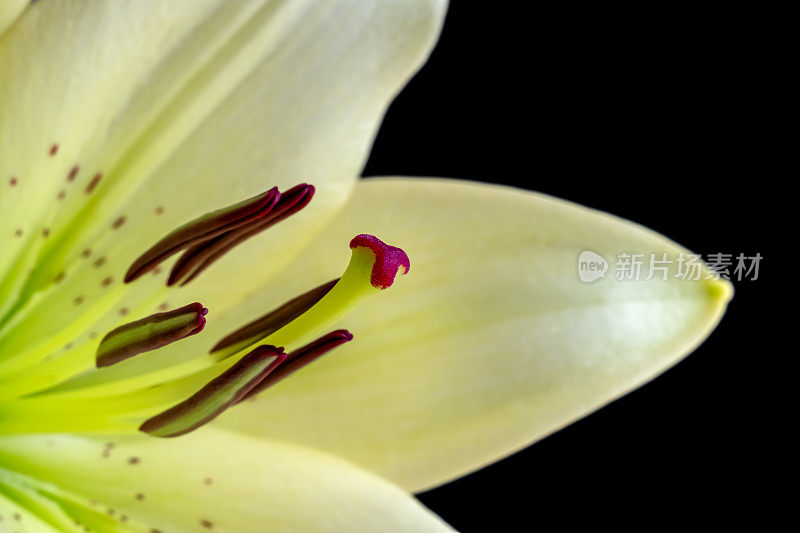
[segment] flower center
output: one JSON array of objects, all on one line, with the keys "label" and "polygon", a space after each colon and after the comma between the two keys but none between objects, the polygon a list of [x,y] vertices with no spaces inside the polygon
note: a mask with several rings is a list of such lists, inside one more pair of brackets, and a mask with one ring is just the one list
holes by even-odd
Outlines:
[{"label": "flower center", "polygon": [[[264,390],[354,337],[348,330],[331,330],[333,325],[362,300],[391,286],[398,274],[406,274],[411,266],[406,253],[370,235],[358,235],[350,241],[351,259],[342,276],[306,292],[211,343],[207,353],[180,362],[160,361],[158,354],[148,355],[148,365],[137,365],[138,355],[159,349],[202,332],[208,310],[198,302],[129,321],[77,349],[47,356],[33,350],[23,356],[0,352],[0,433],[84,432],[95,433],[128,433],[138,431],[161,437],[179,436],[204,425],[228,408]],[[130,267],[124,277],[125,284],[134,284],[147,272],[158,272],[160,263],[182,251],[167,279],[167,286],[186,285],[236,245],[300,211],[313,198],[314,186],[302,184],[282,193],[276,188],[229,207],[209,213],[177,228],[144,252]]]}]

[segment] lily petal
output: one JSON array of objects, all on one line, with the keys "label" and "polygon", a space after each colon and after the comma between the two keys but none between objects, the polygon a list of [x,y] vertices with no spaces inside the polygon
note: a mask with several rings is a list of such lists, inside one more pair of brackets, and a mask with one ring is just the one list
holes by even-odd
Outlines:
[{"label": "lily petal", "polygon": [[[339,454],[415,492],[443,483],[505,456],[583,416],[658,375],[695,348],[720,320],[732,290],[728,282],[711,280],[689,281],[674,279],[674,264],[668,281],[617,281],[612,269],[603,280],[585,284],[578,277],[578,256],[586,249],[611,259],[621,252],[666,253],[673,259],[685,250],[657,233],[615,217],[542,195],[501,187],[444,180],[380,179],[363,181],[340,219],[316,239],[306,253],[330,258],[343,256],[342,243],[355,234],[369,230],[405,248],[415,268],[387,294],[356,309],[339,324],[353,333],[354,341],[222,416],[216,424],[255,435],[297,442]],[[331,277],[336,261],[304,261],[290,265],[289,272],[239,310],[253,317],[257,302],[285,300],[288,295]]]},{"label": "lily petal", "polygon": [[400,489],[342,460],[311,450],[285,444],[271,443],[218,430],[205,429],[178,439],[132,438],[125,440],[106,441],[67,436],[0,437],[0,467],[24,472],[30,483],[38,483],[42,492],[52,492],[57,501],[98,511],[113,518],[116,526],[124,530],[127,524],[145,525],[145,531],[202,531],[235,532],[288,531],[451,531],[447,525]]},{"label": "lily petal", "polygon": [[[17,339],[4,346],[9,352],[31,349],[31,338],[52,340],[41,352],[75,341],[66,326],[76,311],[94,310],[88,322],[107,315],[112,318],[95,326],[101,332],[120,324],[122,311],[138,316],[150,314],[160,301],[166,274],[137,281],[136,290],[110,296],[111,305],[103,299],[115,288],[134,259],[174,229],[206,213],[234,204],[277,185],[282,191],[304,181],[316,185],[316,193],[308,208],[229,252],[234,259],[217,261],[201,278],[205,290],[188,287],[189,299],[203,298],[216,312],[236,303],[238,297],[282,267],[341,206],[349,194],[388,102],[425,59],[437,36],[445,8],[442,0],[382,1],[339,0],[330,2],[287,0],[282,2],[205,0],[102,2],[82,0],[34,3],[0,42],[0,202],[3,249],[0,255],[0,336]],[[262,250],[271,250],[269,261],[263,261]]]},{"label": "lily petal", "polygon": [[4,33],[7,28],[17,19],[29,2],[29,0],[6,0],[0,4],[0,37]]},{"label": "lily petal", "polygon": [[27,487],[16,486],[8,482],[5,476],[0,476],[0,527],[4,531],[14,527],[24,528],[24,531],[48,533],[60,531],[68,531],[74,527],[73,520],[54,502]]}]

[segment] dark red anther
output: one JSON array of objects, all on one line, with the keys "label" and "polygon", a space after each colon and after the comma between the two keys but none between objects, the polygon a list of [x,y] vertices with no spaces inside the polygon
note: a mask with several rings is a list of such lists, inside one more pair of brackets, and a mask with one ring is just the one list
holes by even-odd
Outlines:
[{"label": "dark red anther", "polygon": [[245,341],[256,342],[278,330],[304,313],[325,296],[340,279],[336,278],[305,293],[287,302],[263,316],[242,327],[223,338],[211,349],[212,353]]},{"label": "dark red anther", "polygon": [[284,362],[287,357],[282,348],[271,346],[259,346],[246,355],[225,372],[211,381],[196,393],[184,401],[144,422],[140,427],[140,431],[159,437],[176,437],[194,430],[211,421],[228,408],[237,403],[254,387]]},{"label": "dark red anther", "polygon": [[267,215],[273,208],[281,197],[276,187],[264,193],[234,205],[205,215],[178,228],[162,239],[138,258],[131,266],[125,276],[125,283],[130,282],[152,269],[172,255],[178,252],[232,231]]},{"label": "dark red anther", "polygon": [[157,349],[202,331],[206,323],[206,315],[209,311],[199,303],[193,303],[171,311],[157,313],[136,321],[121,326],[111,331],[103,338],[98,347],[96,355],[96,367],[102,367],[109,366],[143,352]]},{"label": "dark red anther", "polygon": [[353,339],[353,335],[348,330],[336,330],[288,354],[285,361],[245,394],[239,401],[243,401],[273,385],[337,347]]},{"label": "dark red anther", "polygon": [[315,191],[314,185],[302,184],[281,193],[278,202],[270,212],[255,220],[234,230],[197,244],[186,250],[173,267],[167,283],[168,287],[180,282],[182,287],[194,279],[218,259],[239,244],[303,209],[311,200]]}]

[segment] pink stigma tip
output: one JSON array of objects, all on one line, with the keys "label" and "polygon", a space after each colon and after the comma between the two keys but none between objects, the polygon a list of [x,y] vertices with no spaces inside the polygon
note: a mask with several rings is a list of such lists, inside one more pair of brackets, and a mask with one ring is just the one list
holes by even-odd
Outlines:
[{"label": "pink stigma tip", "polygon": [[410,269],[410,262],[406,253],[400,248],[388,245],[376,237],[368,234],[360,234],[353,238],[350,243],[350,248],[353,249],[360,247],[365,247],[370,249],[375,255],[375,261],[372,268],[371,277],[371,283],[373,287],[383,290],[391,286],[400,268],[404,268],[400,275],[408,273]]}]

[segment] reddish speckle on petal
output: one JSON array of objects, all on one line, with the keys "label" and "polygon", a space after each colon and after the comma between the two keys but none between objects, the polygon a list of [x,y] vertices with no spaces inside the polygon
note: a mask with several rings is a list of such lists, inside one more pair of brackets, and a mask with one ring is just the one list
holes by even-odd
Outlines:
[{"label": "reddish speckle on petal", "polygon": [[100,182],[102,178],[102,173],[96,173],[90,182],[87,186],[85,190],[85,194],[91,194]]},{"label": "reddish speckle on petal", "polygon": [[400,275],[408,273],[410,269],[410,262],[406,253],[400,248],[388,245],[376,237],[368,234],[360,234],[353,238],[350,243],[350,248],[353,249],[363,247],[370,249],[375,255],[375,261],[372,268],[371,277],[371,284],[375,287],[381,289],[386,289],[392,285],[396,276],[401,268],[403,269]]},{"label": "reddish speckle on petal", "polygon": [[59,145],[57,144],[52,144],[49,150],[49,154],[51,157],[56,155],[57,154],[59,149]]}]

